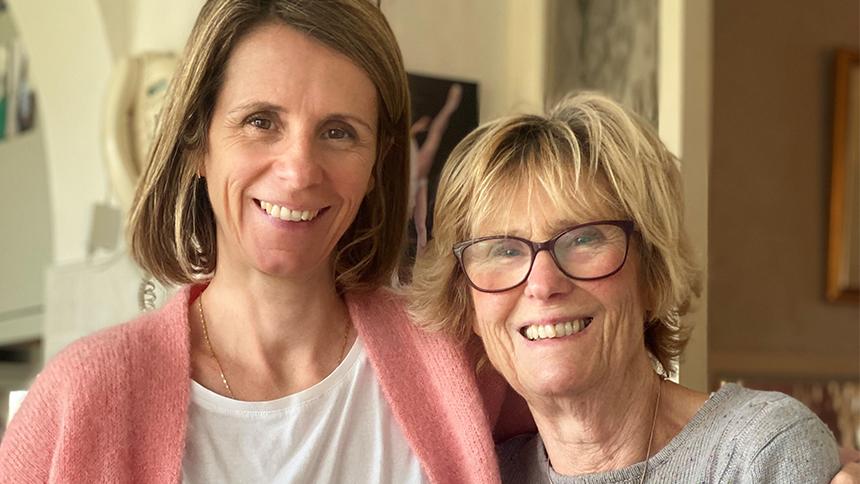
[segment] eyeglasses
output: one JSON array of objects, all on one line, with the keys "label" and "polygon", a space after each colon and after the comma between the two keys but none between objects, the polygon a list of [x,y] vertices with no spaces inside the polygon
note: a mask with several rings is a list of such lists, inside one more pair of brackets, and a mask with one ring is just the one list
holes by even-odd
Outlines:
[{"label": "eyeglasses", "polygon": [[488,236],[461,242],[453,246],[453,252],[466,276],[470,285],[479,291],[491,293],[506,291],[520,285],[528,278],[537,255],[540,251],[547,250],[561,272],[571,279],[588,281],[608,277],[618,272],[623,266],[627,257],[630,235],[634,230],[634,222],[627,220],[609,220],[586,223],[568,228],[546,241],[539,243],[515,236]]}]

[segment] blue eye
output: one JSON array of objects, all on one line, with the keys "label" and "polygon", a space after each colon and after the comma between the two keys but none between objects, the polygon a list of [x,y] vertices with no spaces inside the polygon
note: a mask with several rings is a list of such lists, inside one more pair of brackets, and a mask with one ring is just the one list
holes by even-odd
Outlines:
[{"label": "blue eye", "polygon": [[516,257],[522,255],[522,252],[516,249],[512,248],[498,247],[493,250],[491,256],[499,258],[499,257],[503,258]]},{"label": "blue eye", "polygon": [[556,246],[558,250],[587,249],[595,249],[606,243],[607,239],[600,227],[594,226],[590,226],[567,233],[557,241]]},{"label": "blue eye", "polygon": [[498,240],[489,247],[487,252],[487,256],[492,259],[501,261],[506,260],[510,260],[525,257],[527,254],[527,248],[517,241],[511,240]]},{"label": "blue eye", "polygon": [[574,238],[573,243],[576,245],[588,245],[593,243],[597,241],[599,237],[595,237],[593,234],[583,234]]}]

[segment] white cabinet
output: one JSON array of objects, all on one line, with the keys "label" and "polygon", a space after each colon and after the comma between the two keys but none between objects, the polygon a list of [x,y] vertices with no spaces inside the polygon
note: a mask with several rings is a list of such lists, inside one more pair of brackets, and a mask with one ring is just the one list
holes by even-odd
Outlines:
[{"label": "white cabinet", "polygon": [[[42,331],[44,273],[52,254],[52,221],[45,148],[38,114],[35,126],[25,132],[10,134],[0,140],[0,347],[23,342],[40,340]],[[0,10],[0,43],[8,53],[21,47],[9,10]],[[18,92],[6,89],[7,103]],[[5,73],[15,78],[15,69],[6,68]],[[6,124],[12,123],[7,115]]]},{"label": "white cabinet", "polygon": [[42,327],[44,275],[51,256],[51,218],[45,158],[41,134],[37,127],[35,130],[0,141],[0,346],[40,338]]}]

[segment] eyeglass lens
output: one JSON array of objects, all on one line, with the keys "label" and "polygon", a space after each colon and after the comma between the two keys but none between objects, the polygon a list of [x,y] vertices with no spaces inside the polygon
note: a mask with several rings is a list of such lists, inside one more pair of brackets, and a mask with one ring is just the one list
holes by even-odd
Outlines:
[{"label": "eyeglass lens", "polygon": [[[622,227],[609,224],[579,226],[554,238],[553,255],[560,269],[568,276],[578,279],[593,279],[603,277],[616,271],[624,261],[627,248],[627,235]],[[482,290],[495,291],[507,289],[517,286],[528,277],[534,259],[532,246],[522,240],[514,238],[499,237],[476,242],[463,250],[462,259],[465,272],[472,284]]]}]

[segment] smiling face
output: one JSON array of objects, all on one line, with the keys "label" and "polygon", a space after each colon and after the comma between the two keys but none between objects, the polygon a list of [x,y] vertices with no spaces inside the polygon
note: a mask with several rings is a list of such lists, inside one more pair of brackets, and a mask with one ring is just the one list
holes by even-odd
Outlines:
[{"label": "smiling face", "polygon": [[[481,338],[491,363],[527,401],[547,397],[576,394],[587,390],[637,362],[644,356],[643,326],[644,318],[643,298],[638,281],[638,252],[632,236],[627,261],[619,272],[606,278],[592,281],[575,281],[562,274],[547,251],[539,252],[527,280],[515,288],[499,293],[485,293],[472,288],[471,295],[475,311],[475,331]],[[526,189],[521,188],[511,204],[511,209],[480,224],[476,236],[510,234],[536,241],[548,240],[564,228],[592,220],[579,220],[571,215],[560,213],[551,197],[541,190],[533,191],[530,198]],[[602,219],[618,218],[616,214],[604,213]]]},{"label": "smiling face", "polygon": [[338,241],[354,219],[363,199],[372,186],[371,175],[376,157],[378,120],[376,88],[368,75],[348,58],[306,35],[283,24],[266,24],[249,32],[236,45],[226,66],[224,82],[218,94],[208,133],[209,145],[204,157],[203,172],[216,221],[218,269],[230,266],[298,280],[331,272],[331,255]]}]

